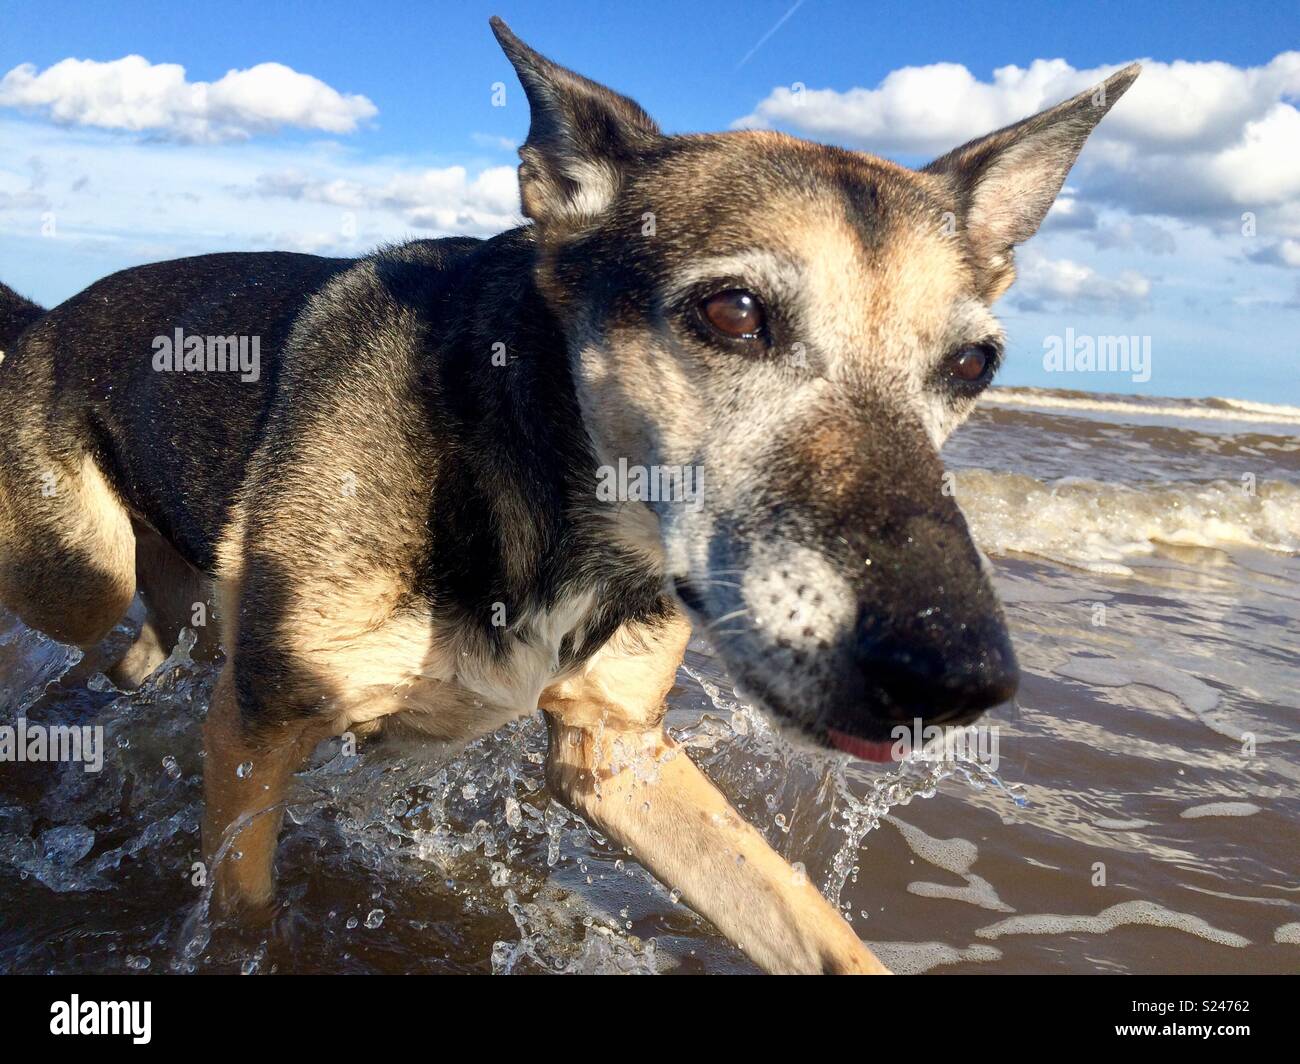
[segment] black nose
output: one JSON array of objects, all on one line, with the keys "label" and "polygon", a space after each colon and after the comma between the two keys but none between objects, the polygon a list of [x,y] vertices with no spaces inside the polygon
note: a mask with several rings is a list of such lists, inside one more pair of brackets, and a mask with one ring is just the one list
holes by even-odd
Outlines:
[{"label": "black nose", "polygon": [[969,717],[1014,697],[1020,675],[1009,637],[1000,617],[988,617],[974,623],[931,624],[910,633],[882,632],[867,619],[858,625],[858,662],[868,693],[868,710],[895,720],[921,719],[941,723]]}]

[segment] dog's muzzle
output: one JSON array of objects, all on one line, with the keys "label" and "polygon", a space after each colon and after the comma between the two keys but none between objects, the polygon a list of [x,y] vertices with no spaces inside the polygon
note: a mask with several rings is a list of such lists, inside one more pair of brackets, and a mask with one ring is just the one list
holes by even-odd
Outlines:
[{"label": "dog's muzzle", "polygon": [[[858,544],[856,558],[870,557],[870,567],[842,560],[836,571],[842,589],[857,601],[851,621],[832,636],[826,628],[822,649],[795,654],[782,646],[775,633],[762,623],[753,623],[719,641],[718,649],[738,686],[776,716],[815,741],[870,760],[888,760],[899,727],[967,725],[988,709],[1012,699],[1018,686],[1018,666],[1000,606],[964,524],[955,510],[941,515],[916,515],[894,526],[894,534]],[[712,598],[689,580],[678,579],[674,586],[684,606],[710,629],[714,617],[747,612],[756,604],[754,598]]]},{"label": "dog's muzzle", "polygon": [[870,759],[884,751],[869,748],[869,744],[887,743],[894,728],[920,720],[923,725],[966,725],[977,719],[985,710],[1010,700],[1018,689],[1019,671],[1011,641],[999,616],[962,624],[929,643],[887,633],[882,636],[870,622],[859,624],[855,676],[849,679],[839,705],[825,714],[826,738],[837,747]]},{"label": "dog's muzzle", "polygon": [[854,749],[845,737],[871,743],[886,741],[897,726],[920,720],[925,725],[965,725],[987,709],[1010,700],[1017,690],[1020,672],[999,602],[981,568],[964,523],[923,519],[910,522],[905,545],[877,544],[873,553],[885,577],[868,588],[850,642],[840,659],[847,664],[821,712],[820,728],[832,744],[867,757],[872,751]]}]

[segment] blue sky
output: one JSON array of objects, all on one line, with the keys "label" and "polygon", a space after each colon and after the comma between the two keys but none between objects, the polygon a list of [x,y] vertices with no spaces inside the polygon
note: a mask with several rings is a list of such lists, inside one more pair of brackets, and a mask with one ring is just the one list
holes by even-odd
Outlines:
[{"label": "blue sky", "polygon": [[[0,28],[0,278],[46,303],[58,302],[106,272],[145,261],[207,251],[274,247],[357,255],[380,240],[463,231],[485,234],[517,221],[510,170],[528,122],[521,94],[485,23],[500,13],[525,40],[553,58],[638,99],[669,132],[768,126],[917,163],[967,138],[1056,102],[1133,58],[1154,61],[1091,143],[1047,225],[1021,252],[1022,279],[998,307],[1011,338],[1004,383],[1170,395],[1217,395],[1300,403],[1300,52],[1300,4],[1023,4],[776,2],[538,3],[515,0],[499,4],[47,3],[5,7]],[[1152,374],[1052,374],[1042,368],[1045,338],[1074,333],[1151,336]],[[491,106],[494,82],[506,84],[506,107]]]}]

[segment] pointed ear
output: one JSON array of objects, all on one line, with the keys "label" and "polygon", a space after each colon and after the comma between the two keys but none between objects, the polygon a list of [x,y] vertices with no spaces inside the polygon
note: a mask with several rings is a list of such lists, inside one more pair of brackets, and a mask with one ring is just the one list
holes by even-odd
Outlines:
[{"label": "pointed ear", "polygon": [[960,218],[981,277],[981,291],[990,303],[1008,288],[1015,276],[1012,249],[1036,233],[1091,131],[1139,75],[1141,65],[1134,63],[1111,75],[1106,81],[1052,108],[958,148],[931,163],[924,171],[947,179],[957,201]]},{"label": "pointed ear", "polygon": [[601,212],[617,194],[628,166],[645,150],[663,138],[656,124],[635,102],[550,61],[519,40],[500,17],[490,19],[491,28],[522,83],[532,113],[528,136],[520,151],[520,190],[524,213],[543,228],[579,226]]}]

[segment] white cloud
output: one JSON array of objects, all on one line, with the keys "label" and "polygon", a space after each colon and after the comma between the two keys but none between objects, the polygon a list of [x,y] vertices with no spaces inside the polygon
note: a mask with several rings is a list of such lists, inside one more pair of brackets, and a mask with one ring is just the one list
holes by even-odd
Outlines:
[{"label": "white cloud", "polygon": [[992,83],[979,82],[962,64],[942,63],[893,70],[874,90],[857,87],[846,90],[777,87],[749,114],[732,125],[737,128],[789,127],[804,133],[874,151],[913,154],[935,154],[1036,111],[1049,98],[1058,99],[1070,94],[1076,72],[1062,60],[1037,60],[1026,70],[1011,66],[995,70]]},{"label": "white cloud", "polygon": [[1043,224],[1044,230],[1093,229],[1098,225],[1098,216],[1093,208],[1079,200],[1072,189],[1066,188],[1058,197],[1049,209],[1047,217]]},{"label": "white cloud", "polygon": [[1300,240],[1292,239],[1286,239],[1275,242],[1271,242],[1247,252],[1246,257],[1253,262],[1270,265],[1294,268],[1300,268]]},{"label": "white cloud", "polygon": [[1063,258],[1057,260],[1031,254],[1025,256],[1019,267],[1019,277],[1015,291],[1017,299],[1023,309],[1033,310],[1064,306],[1129,311],[1140,309],[1147,304],[1151,291],[1151,280],[1134,270],[1123,270],[1112,276],[1101,275],[1091,267]]},{"label": "white cloud", "polygon": [[[513,167],[434,166],[397,156],[368,162],[332,143],[253,142],[234,152],[223,146],[198,144],[181,149],[155,140],[129,140],[101,130],[55,128],[45,123],[0,118],[0,243],[9,248],[32,247],[41,261],[59,263],[63,284],[26,281],[21,269],[14,275],[47,303],[65,298],[99,276],[138,263],[216,251],[289,249],[348,256],[366,254],[378,245],[420,237],[467,234],[486,236],[520,224],[517,175]],[[8,258],[11,274],[27,255],[16,250]]]},{"label": "white cloud", "polygon": [[[1237,227],[1242,210],[1261,211],[1285,235],[1300,235],[1300,112],[1292,101],[1300,97],[1300,51],[1289,51],[1262,66],[1243,68],[1220,62],[1144,62],[1143,74],[1095,134],[1078,171],[1079,197],[1142,212],[1192,218],[1217,228]],[[1121,64],[1080,70],[1059,59],[1036,60],[1026,68],[1011,66],[996,69],[990,82],[981,81],[962,65],[945,63],[892,71],[876,88],[773,90],[752,113],[734,123],[737,128],[779,127],[881,153],[931,156],[1045,108],[1101,81]],[[1055,221],[1069,224],[1063,213]]]},{"label": "white cloud", "polygon": [[314,178],[297,168],[258,175],[254,190],[261,197],[303,200],[353,210],[385,210],[395,212],[411,226],[440,232],[484,235],[496,232],[520,223],[517,169],[511,165],[485,169],[471,179],[463,166],[401,170],[383,175],[373,175]]},{"label": "white cloud", "polygon": [[46,184],[48,174],[45,165],[37,156],[28,157],[25,174],[18,169],[0,168],[0,212],[12,210],[25,210],[30,211],[43,210],[49,206],[49,200],[42,190]]},{"label": "white cloud", "polygon": [[1178,247],[1174,234],[1165,226],[1140,218],[1118,218],[1106,224],[1098,223],[1083,234],[1083,238],[1098,249],[1135,250],[1151,254],[1174,254]]},{"label": "white cloud", "polygon": [[65,59],[40,72],[31,63],[14,67],[0,81],[0,105],[43,116],[57,123],[147,134],[158,139],[198,142],[240,140],[290,127],[334,134],[350,133],[378,110],[364,95],[343,95],[320,80],[278,63],[262,63],[245,70],[233,70],[214,82],[188,82],[182,65],[165,63],[153,64],[137,54],[111,61]]},{"label": "white cloud", "polygon": [[518,143],[510,138],[498,135],[479,132],[473,132],[471,136],[472,141],[481,147],[499,151],[515,152],[518,147]]}]

